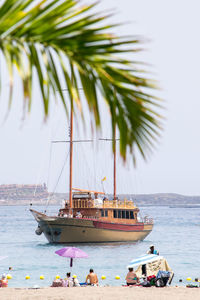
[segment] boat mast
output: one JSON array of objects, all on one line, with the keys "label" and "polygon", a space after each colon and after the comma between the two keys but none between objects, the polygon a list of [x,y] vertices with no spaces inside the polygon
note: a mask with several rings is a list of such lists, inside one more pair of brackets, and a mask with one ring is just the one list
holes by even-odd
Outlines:
[{"label": "boat mast", "polygon": [[71,101],[71,107],[70,124],[70,168],[69,185],[69,206],[71,212],[73,207],[72,200],[72,179],[73,163],[73,104]]},{"label": "boat mast", "polygon": [[116,191],[116,141],[120,139],[116,139],[116,126],[114,129],[114,137],[111,139],[104,138],[100,138],[99,140],[108,141],[112,141],[114,143],[113,146],[113,154],[114,158],[113,163],[113,200],[117,200]]},{"label": "boat mast", "polygon": [[114,185],[113,187],[114,191],[113,194],[114,196],[114,200],[118,199],[116,197],[116,128],[115,126],[114,133],[114,145],[113,149],[114,153],[114,171],[113,169],[114,173],[113,176],[114,180],[113,185]]}]

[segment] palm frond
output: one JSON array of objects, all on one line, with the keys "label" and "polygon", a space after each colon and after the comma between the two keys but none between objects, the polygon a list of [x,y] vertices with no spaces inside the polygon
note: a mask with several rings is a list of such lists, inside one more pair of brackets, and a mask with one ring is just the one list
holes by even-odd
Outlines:
[{"label": "palm frond", "polygon": [[[114,135],[115,126],[118,126],[120,137],[120,147],[121,155],[125,160],[128,147],[133,154],[134,145],[138,148],[144,159],[159,135],[161,117],[157,111],[161,101],[150,92],[156,88],[155,82],[145,77],[147,73],[142,62],[127,60],[127,53],[136,53],[141,50],[142,39],[137,37],[130,38],[118,36],[109,31],[117,24],[106,25],[106,21],[110,16],[93,13],[93,8],[96,4],[80,6],[78,0],[41,0],[34,3],[30,0],[4,0],[0,7],[0,50],[4,57],[8,68],[10,80],[10,90],[9,105],[10,107],[13,95],[13,68],[16,67],[21,78],[23,86],[25,108],[30,112],[32,100],[32,86],[33,74],[36,73],[43,102],[45,118],[49,113],[49,96],[52,91],[56,98],[57,91],[67,114],[71,104],[75,101],[81,111],[81,102],[77,82],[81,82],[84,94],[90,110],[94,117],[97,127],[101,125],[99,109],[99,90],[101,95],[107,103],[111,113],[111,121]],[[61,83],[61,75],[69,92],[69,99],[65,97]]]}]

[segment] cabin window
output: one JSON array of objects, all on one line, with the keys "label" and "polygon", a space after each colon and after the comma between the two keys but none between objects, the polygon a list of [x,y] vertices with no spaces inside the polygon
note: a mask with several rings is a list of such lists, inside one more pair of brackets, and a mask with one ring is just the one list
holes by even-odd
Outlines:
[{"label": "cabin window", "polygon": [[121,219],[119,218],[126,219],[134,219],[135,217],[133,211],[125,210],[113,210],[113,216],[114,218],[118,218]]},{"label": "cabin window", "polygon": [[108,210],[101,210],[101,217],[108,217]]},{"label": "cabin window", "polygon": [[122,217],[122,213],[121,210],[118,210],[118,218],[121,218]]},{"label": "cabin window", "polygon": [[116,218],[122,218],[122,211],[120,210],[113,210],[113,217]]}]

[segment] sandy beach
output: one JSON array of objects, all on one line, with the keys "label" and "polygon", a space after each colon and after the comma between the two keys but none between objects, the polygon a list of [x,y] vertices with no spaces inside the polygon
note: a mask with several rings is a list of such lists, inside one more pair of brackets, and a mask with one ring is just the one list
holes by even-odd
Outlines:
[{"label": "sandy beach", "polygon": [[174,287],[157,288],[153,287],[149,288],[135,287],[94,287],[60,288],[51,288],[46,288],[34,289],[14,288],[10,288],[0,289],[0,299],[3,300],[30,300],[28,299],[41,300],[45,299],[52,300],[67,300],[98,299],[105,299],[103,300],[112,299],[130,299],[145,300],[186,300],[191,299],[193,300],[200,299],[200,289],[196,288]]}]

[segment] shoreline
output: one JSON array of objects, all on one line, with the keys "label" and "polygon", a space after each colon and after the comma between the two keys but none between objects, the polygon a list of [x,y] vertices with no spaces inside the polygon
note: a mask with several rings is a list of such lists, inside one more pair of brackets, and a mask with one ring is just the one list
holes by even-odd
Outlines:
[{"label": "shoreline", "polygon": [[98,299],[107,300],[107,299],[114,300],[118,299],[122,300],[126,299],[149,300],[183,300],[194,299],[192,300],[200,299],[200,292],[198,288],[174,287],[168,287],[160,288],[152,287],[148,288],[140,287],[125,287],[121,286],[117,287],[110,286],[106,287],[78,287],[64,288],[60,287],[56,288],[48,287],[35,289],[33,288],[0,288],[0,300],[40,300],[44,299],[53,300],[67,300],[65,299],[74,300],[80,300],[85,299],[94,300]]}]

